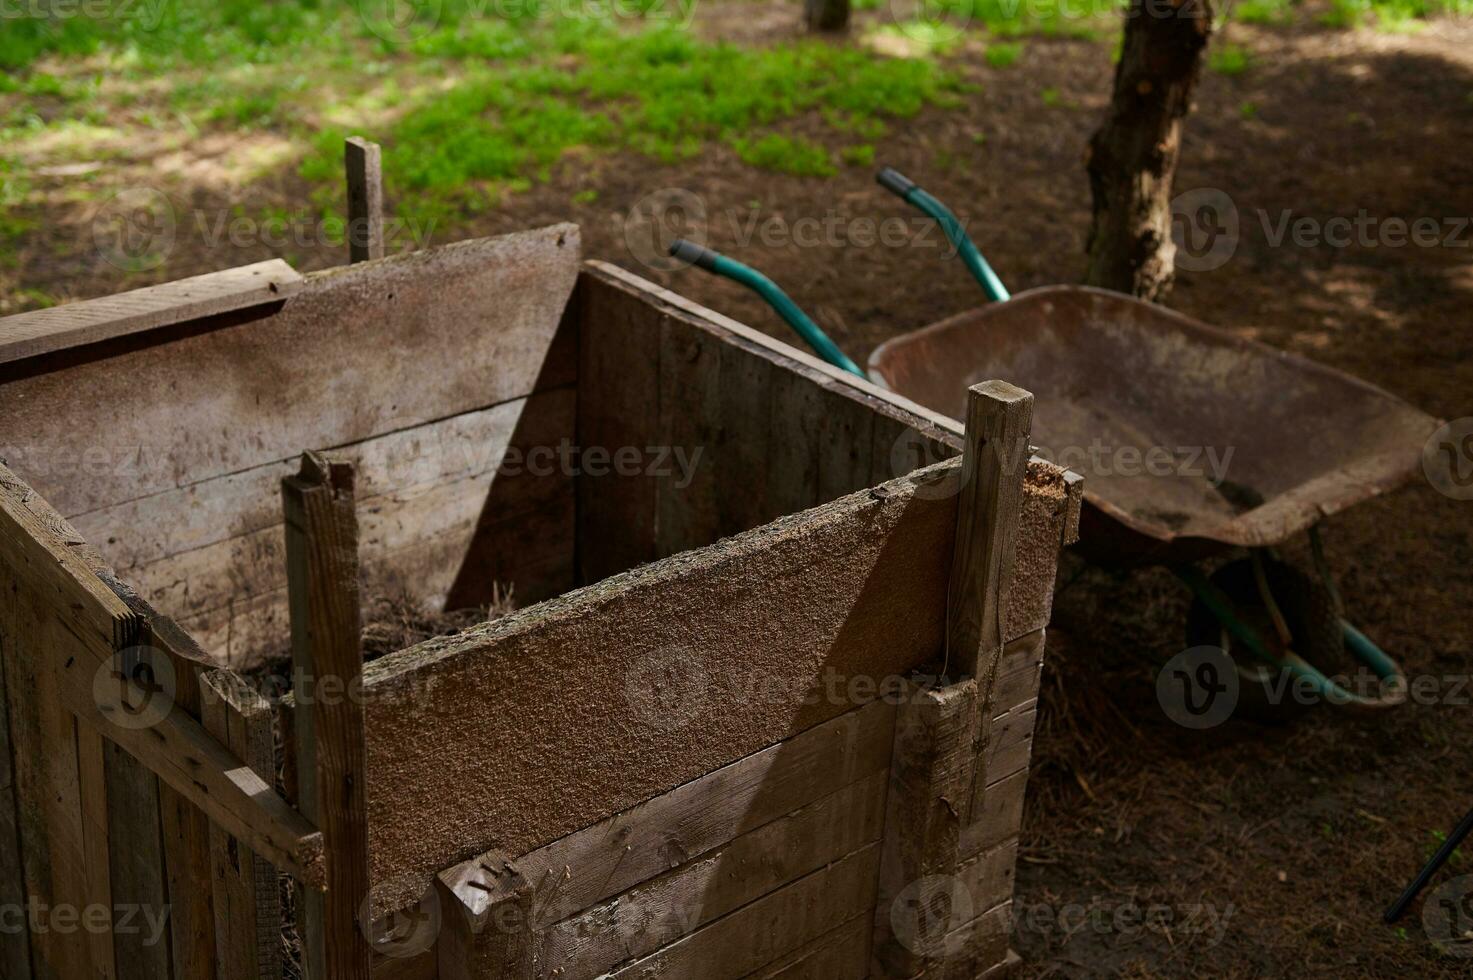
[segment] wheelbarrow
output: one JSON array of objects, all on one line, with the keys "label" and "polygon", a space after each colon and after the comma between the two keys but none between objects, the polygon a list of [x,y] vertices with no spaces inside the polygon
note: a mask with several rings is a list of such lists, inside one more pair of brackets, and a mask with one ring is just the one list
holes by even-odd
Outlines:
[{"label": "wheelbarrow", "polygon": [[[1395,662],[1345,619],[1344,605],[1326,563],[1317,525],[1323,518],[1408,482],[1418,469],[1421,448],[1440,423],[1379,388],[1322,365],[1219,330],[1159,306],[1109,291],[1079,286],[1049,286],[1012,297],[950,210],[909,179],[886,168],[878,183],[937,221],[992,303],[887,341],[869,357],[869,379],[935,411],[962,418],[968,386],[1001,377],[1036,393],[1033,436],[1038,454],[1086,475],[1079,550],[1087,559],[1109,566],[1169,565],[1195,595],[1187,626],[1188,647],[1217,647],[1231,656],[1240,679],[1239,711],[1276,718],[1298,706],[1283,695],[1291,678],[1315,700],[1379,710],[1405,702],[1406,681]],[[778,286],[751,268],[690,242],[677,241],[671,254],[755,289],[823,357],[847,371],[866,376]],[[1314,567],[1312,573],[1281,560],[1273,547],[1308,531]],[[1379,681],[1374,692],[1351,691],[1326,674],[1356,665],[1368,667]],[[1246,550],[1246,554],[1206,575],[1196,563]]]}]

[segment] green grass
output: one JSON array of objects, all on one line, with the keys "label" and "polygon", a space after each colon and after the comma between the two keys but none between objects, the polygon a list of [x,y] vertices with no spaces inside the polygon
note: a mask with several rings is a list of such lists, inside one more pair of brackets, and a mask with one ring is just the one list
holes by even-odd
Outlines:
[{"label": "green grass", "polygon": [[1022,43],[1009,43],[997,42],[988,45],[985,51],[984,58],[989,66],[995,68],[1006,68],[1015,63],[1022,54],[1023,48]]},{"label": "green grass", "polygon": [[[645,0],[648,17],[610,16],[635,7],[589,1],[586,11],[550,13],[541,0],[441,0],[441,16],[431,30],[383,39],[358,15],[356,0],[307,0],[283,5],[243,0],[135,0],[142,13],[136,18],[4,21],[0,37],[0,145],[25,148],[46,136],[45,163],[128,158],[165,140],[182,147],[209,132],[270,134],[263,145],[288,146],[289,164],[311,183],[313,207],[325,217],[341,214],[342,140],[358,132],[384,144],[385,177],[401,217],[449,223],[550,176],[559,162],[591,154],[631,150],[667,164],[690,158],[712,144],[726,145],[750,166],[803,176],[830,176],[842,162],[860,162],[896,120],[912,117],[927,106],[955,105],[967,86],[935,56],[889,58],[863,49],[804,39],[760,48],[701,41],[681,26],[692,0]],[[16,177],[0,169],[0,223],[28,196]],[[851,148],[834,154],[821,134],[794,135],[790,124],[800,119],[820,123]]]},{"label": "green grass", "polygon": [[1246,73],[1252,65],[1252,56],[1248,50],[1239,45],[1231,44],[1213,45],[1209,52],[1208,63],[1212,71],[1228,76],[1237,76]]},{"label": "green grass", "polygon": [[1428,20],[1446,16],[1465,17],[1473,13],[1473,0],[1332,0],[1331,10],[1319,18],[1327,26],[1346,28],[1372,26],[1383,31],[1396,32],[1418,29]]},{"label": "green grass", "polygon": [[847,165],[868,168],[874,165],[876,154],[876,147],[871,144],[865,144],[846,147],[841,151],[841,158]]},{"label": "green grass", "polygon": [[1297,0],[1241,0],[1228,11],[1228,19],[1245,23],[1263,25],[1284,25],[1292,23]]}]

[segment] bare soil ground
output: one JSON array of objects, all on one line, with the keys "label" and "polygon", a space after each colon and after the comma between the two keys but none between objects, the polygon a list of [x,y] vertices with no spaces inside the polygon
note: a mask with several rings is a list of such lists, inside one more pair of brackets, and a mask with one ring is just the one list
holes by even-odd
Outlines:
[{"label": "bare soil ground", "polygon": [[[1072,564],[1056,608],[1019,877],[1019,948],[1029,976],[1141,976],[1467,977],[1473,961],[1439,954],[1424,935],[1419,905],[1397,930],[1380,924],[1380,912],[1473,801],[1467,753],[1473,734],[1469,673],[1473,615],[1473,503],[1450,500],[1423,483],[1329,520],[1326,543],[1354,618],[1413,674],[1439,678],[1437,699],[1369,719],[1324,706],[1283,727],[1236,721],[1203,733],[1173,725],[1155,700],[1156,671],[1183,646],[1184,590],[1163,571],[1117,573]],[[1169,303],[1191,315],[1354,373],[1445,419],[1473,415],[1473,74],[1473,26],[1446,22],[1410,35],[1319,28],[1309,11],[1291,27],[1229,27],[1255,60],[1242,75],[1207,74],[1188,132],[1177,189],[1218,188],[1236,203],[1241,233],[1233,258],[1215,271],[1183,272]],[[975,286],[931,235],[888,247],[856,240],[854,219],[910,219],[858,166],[825,181],[761,173],[718,148],[689,164],[667,168],[633,156],[571,159],[550,181],[453,230],[455,239],[571,219],[583,225],[587,255],[621,264],[780,337],[785,330],[766,307],[738,287],[691,270],[665,272],[640,262],[625,217],[652,190],[678,187],[700,202],[707,242],[776,276],[857,360],[883,340],[981,302]],[[1011,69],[968,68],[981,89],[959,110],[929,110],[878,141],[877,163],[899,167],[958,209],[1006,282],[1016,290],[1079,278],[1089,207],[1082,148],[1103,110],[1111,73],[1111,40],[1031,40]],[[20,283],[72,298],[119,289],[121,274],[66,247],[87,229],[59,220],[23,244]],[[1392,246],[1383,237],[1341,248],[1273,240],[1284,217],[1320,220],[1364,214],[1379,220],[1437,218],[1445,239],[1435,247]],[[751,4],[743,40],[758,42],[797,31],[797,7]],[[180,249],[198,268],[170,266],[171,277],[268,257],[268,248]],[[305,192],[287,171],[250,194],[287,203]],[[837,229],[795,242],[796,220],[807,217]],[[342,261],[322,248],[294,257],[306,269]],[[1473,873],[1467,848],[1441,879]],[[570,204],[574,193],[592,188],[597,200]]]}]

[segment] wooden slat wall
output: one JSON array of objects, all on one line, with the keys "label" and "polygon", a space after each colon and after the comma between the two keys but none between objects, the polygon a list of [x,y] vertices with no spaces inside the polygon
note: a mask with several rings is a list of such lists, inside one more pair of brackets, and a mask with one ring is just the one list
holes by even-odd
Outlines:
[{"label": "wooden slat wall", "polygon": [[[510,615],[458,637],[433,640],[369,665],[365,672],[370,762],[370,819],[375,884],[407,875],[424,882],[483,841],[522,853],[845,712],[854,702],[841,684],[829,695],[825,680],[900,676],[940,652],[945,622],[946,556],[954,527],[955,494],[944,492],[959,466],[948,463],[748,532],[697,552],[678,555]],[[417,817],[430,800],[457,819],[428,825]],[[691,690],[664,695],[666,670]]]},{"label": "wooden slat wall", "polygon": [[910,472],[919,465],[955,456],[960,444],[956,425],[915,406],[904,406],[865,382],[856,383],[803,354],[613,266],[589,261],[578,284],[581,355],[578,426],[580,445],[613,448],[624,446],[678,448],[698,461],[688,486],[678,468],[668,475],[581,477],[578,485],[580,579],[591,582],[641,563],[697,547]]},{"label": "wooden slat wall", "polygon": [[[27,897],[53,905],[120,910],[113,930],[46,931],[30,936],[36,978],[107,977],[242,980],[238,972],[217,973],[208,842],[209,822],[197,807],[208,809],[254,846],[261,841],[280,859],[312,854],[316,832],[254,777],[244,778],[242,763],[194,722],[201,708],[197,684],[203,657],[176,627],[127,590],[66,522],[4,467],[0,467],[0,560],[7,573],[0,618],[12,758],[17,767],[13,801],[21,818],[22,871]],[[125,664],[136,656],[171,665],[176,682],[168,716],[144,729],[113,723],[123,709],[119,682],[93,684],[116,651],[127,649]],[[146,927],[163,919],[169,928],[157,935]],[[225,958],[218,969],[234,971],[238,965]],[[154,773],[171,772],[172,789]],[[126,698],[137,704],[137,687]]]},{"label": "wooden slat wall", "polygon": [[[876,701],[510,862],[486,854],[440,875],[446,922],[462,932],[451,939],[456,958],[441,957],[441,980],[548,977],[576,980],[605,976],[693,976],[802,975],[800,969],[867,959],[868,931],[858,932],[853,921],[872,907],[877,843],[881,834],[895,708]],[[509,875],[527,884],[531,957],[516,972],[487,966],[506,939],[496,895],[515,896],[494,885]],[[823,977],[854,975],[848,965]]]},{"label": "wooden slat wall", "polygon": [[[557,593],[572,584],[571,483],[494,481],[487,469],[455,470],[458,464],[495,457],[465,454],[481,424],[484,438],[552,444],[571,436],[572,390],[576,374],[576,325],[560,330],[577,273],[579,242],[576,226],[560,225],[538,231],[462,243],[309,276],[279,312],[246,322],[199,321],[199,329],[169,333],[98,361],[54,352],[26,374],[27,360],[8,365],[0,392],[7,410],[0,419],[0,455],[81,529],[141,592],[196,633],[210,650],[242,663],[268,646],[284,650],[284,591],[279,576],[280,525],[273,487],[287,461],[308,448],[349,448],[386,461],[380,483],[366,473],[365,498],[375,496],[375,509],[365,514],[365,561],[386,571],[384,582],[406,582],[433,605],[458,586],[468,603],[488,576],[518,574],[521,595],[528,601]],[[405,466],[416,439],[438,457]],[[523,403],[528,395],[562,389],[562,401]],[[474,543],[481,557],[457,576]],[[497,554],[526,558],[507,568]],[[332,366],[326,385],[318,380],[321,365]],[[384,544],[375,552],[373,518]],[[496,428],[511,419],[510,437]]]}]

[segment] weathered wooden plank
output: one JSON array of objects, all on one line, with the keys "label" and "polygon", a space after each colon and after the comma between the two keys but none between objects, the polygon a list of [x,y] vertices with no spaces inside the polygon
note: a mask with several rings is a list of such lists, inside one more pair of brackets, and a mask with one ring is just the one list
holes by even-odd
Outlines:
[{"label": "weathered wooden plank", "polygon": [[293,726],[297,763],[297,793],[303,815],[321,826],[329,863],[326,893],[307,892],[303,898],[303,963],[311,980],[370,980],[370,947],[358,925],[359,908],[370,896],[367,807],[368,776],[361,690],[362,658],[358,540],[352,465],[314,453],[305,453],[300,474],[282,481],[287,542],[295,700]]},{"label": "weathered wooden plank", "polygon": [[[564,386],[501,406],[393,434],[348,448],[341,455],[363,464],[365,493],[358,498],[366,599],[405,591],[432,609],[452,600],[466,606],[487,602],[491,581],[513,586],[528,603],[572,587],[574,479],[559,463],[527,458],[538,447],[555,447],[574,432],[573,389]],[[87,515],[77,522],[94,535],[106,535],[108,553],[117,563],[132,562],[121,572],[145,597],[179,619],[218,660],[240,668],[286,649],[285,572],[277,485],[291,467],[274,464]]]},{"label": "weathered wooden plank", "polygon": [[[958,466],[951,462],[934,471],[886,485],[882,494],[856,494],[705,548],[651,564],[453,638],[437,639],[371,665],[366,671],[371,771],[384,773],[370,802],[376,880],[407,874],[431,874],[464,857],[467,841],[501,842],[505,850],[524,852],[845,712],[855,704],[840,684],[831,691],[829,679],[896,677],[935,657],[942,644],[946,569],[935,557],[945,553],[954,525],[954,494],[915,494],[916,482],[955,479]],[[463,815],[455,832],[411,826],[414,809],[431,798]],[[531,724],[547,725],[535,747],[521,736]],[[432,744],[418,735],[429,724],[439,734]],[[667,670],[681,682],[674,691],[662,683]]]},{"label": "weathered wooden plank", "polygon": [[[16,740],[13,736],[9,704],[11,685],[21,683],[14,677],[19,669],[20,657],[15,634],[14,586],[0,585],[0,906],[24,908],[26,897],[26,872],[21,846],[19,786],[16,779]],[[0,931],[0,974],[18,980],[32,980],[29,929]]]},{"label": "weathered wooden plank", "polygon": [[[504,402],[573,381],[576,352],[557,332],[577,273],[579,242],[576,226],[560,225],[499,238],[469,241],[312,274],[281,311],[264,318],[182,337],[96,362],[5,383],[6,413],[0,419],[0,453],[63,513],[71,516],[289,458],[304,448],[341,446]],[[331,378],[324,384],[320,365],[332,365]],[[97,432],[108,433],[106,447],[97,448]]]},{"label": "weathered wooden plank", "polygon": [[657,976],[665,980],[737,980],[791,953],[853,918],[874,903],[879,847],[876,843],[852,854],[722,918],[660,950],[609,973],[608,980],[628,980]]},{"label": "weathered wooden plank", "polygon": [[[373,561],[363,574],[365,604],[375,597],[392,596],[407,588],[413,594],[431,593],[426,602],[434,609],[452,601],[436,602],[433,597],[475,581],[488,590],[493,581],[513,588],[515,602],[529,605],[550,592],[556,595],[572,587],[574,555],[567,544],[574,517],[574,501],[570,494],[561,494],[536,510],[513,516],[476,530],[495,542],[506,566],[468,569],[464,528],[412,543],[399,550],[386,552],[366,547],[362,549],[365,561]],[[289,618],[285,586],[273,591],[184,619],[183,624],[219,661],[237,669],[248,667],[266,656],[278,656],[289,646]],[[484,592],[460,603],[461,608],[483,604],[488,600]]]},{"label": "weathered wooden plank", "polygon": [[980,809],[974,811],[973,822],[962,830],[960,850],[964,857],[973,856],[1016,836],[1021,823],[1029,771],[1025,768],[1001,777],[985,786],[982,796]]},{"label": "weathered wooden plank", "polygon": [[[627,446],[646,447],[659,429],[660,364],[658,355],[662,331],[660,318],[584,271],[575,298],[579,328],[580,356],[578,406],[578,433],[581,444],[616,449]],[[579,582],[594,582],[654,559],[655,555],[657,499],[655,481],[645,475],[615,475],[577,481]]]},{"label": "weathered wooden plank", "polygon": [[984,702],[990,699],[997,663],[1008,635],[1004,615],[1023,499],[1032,411],[1032,395],[1003,381],[988,381],[969,390],[960,502],[958,508],[948,620],[948,660],[968,675],[978,678]]},{"label": "weathered wooden plank", "polygon": [[[894,708],[885,702],[874,702],[732,763],[516,859],[515,868],[535,888],[538,923],[547,925],[603,902],[672,868],[672,858],[699,856],[886,769],[892,744]],[[464,862],[438,876],[469,911],[477,928],[485,923],[492,893],[483,886],[506,864],[494,853]]]},{"label": "weathered wooden plank", "polygon": [[[406,428],[332,450],[352,462],[358,475],[357,501],[361,512],[391,506],[398,496],[498,472],[513,446],[524,456],[530,445],[551,444],[572,435],[574,394],[570,386]],[[289,455],[252,468],[87,513],[70,521],[82,535],[93,541],[132,586],[139,588],[139,571],[168,558],[258,532],[281,533],[280,480],[297,472],[300,446]]]},{"label": "weathered wooden plank", "polygon": [[[138,642],[140,618],[93,574],[80,537],[26,485],[0,465],[0,557],[9,583],[7,691],[27,895],[51,907],[87,908],[94,898],[106,908],[111,906],[106,839],[106,795],[102,764],[102,746],[95,729],[78,725],[62,698],[68,684],[61,672],[61,664],[86,664],[89,694],[95,669],[110,665],[115,652]],[[36,971],[69,976],[105,978],[117,975],[109,936],[47,929],[33,936]]]},{"label": "weathered wooden plank", "polygon": [[441,900],[442,924],[438,945],[438,967],[440,980],[532,980],[536,977],[533,887],[502,853],[494,852],[480,859],[478,887],[474,889],[476,904],[474,909],[465,904],[466,892],[448,887],[441,878],[434,885]]},{"label": "weathered wooden plank", "polygon": [[[879,839],[885,802],[884,772],[878,772],[819,801],[740,836],[661,875],[547,928],[540,937],[539,967],[562,978],[598,977],[627,961],[642,957],[724,916]],[[534,904],[536,922],[546,921],[544,910]],[[681,851],[672,851],[671,861],[678,861]]]},{"label": "weathered wooden plank", "polygon": [[[277,871],[244,844],[221,829],[211,827],[210,841],[218,975],[247,980],[277,980],[281,975],[281,913]],[[240,676],[229,671],[216,671],[202,676],[202,720],[207,730],[265,780],[274,781],[275,763],[271,705]]]},{"label": "weathered wooden plank", "polygon": [[745,980],[865,980],[869,975],[872,916],[862,914],[777,961],[749,975]]},{"label": "weathered wooden plank", "polygon": [[654,355],[660,365],[657,427],[640,443],[695,459],[696,463],[687,473],[677,471],[649,477],[656,490],[655,557],[662,557],[709,544],[723,535],[717,501],[723,489],[718,483],[713,455],[722,437],[723,426],[729,424],[736,429],[737,421],[721,417],[720,371],[723,351],[713,339],[670,318],[660,318],[660,340]]},{"label": "weathered wooden plank", "polygon": [[0,318],[0,365],[202,318],[280,302],[299,290],[304,278],[282,260],[271,260],[105,297]]},{"label": "weathered wooden plank", "polygon": [[[997,800],[989,802],[984,798],[992,786],[1022,770],[1025,778],[1030,758],[1036,711],[1034,707],[1044,652],[1046,630],[1039,629],[1007,641],[1000,659],[1000,665],[1019,665],[1009,673],[1017,678],[995,684],[983,714],[986,721],[985,730],[980,741],[980,760],[966,812],[971,820],[998,819]],[[995,841],[1017,833],[1021,823],[1021,798],[1016,813],[1018,823],[991,828],[989,840]]]},{"label": "weathered wooden plank", "polygon": [[117,974],[121,980],[166,980],[171,974],[169,937],[166,931],[155,935],[149,925],[155,921],[166,922],[170,911],[157,777],[110,741],[104,746],[106,777],[109,848],[112,902],[117,913],[112,941],[116,956]]},{"label": "weathered wooden plank", "polygon": [[1013,900],[1018,842],[1014,837],[964,860],[955,874],[970,899],[971,908],[979,913],[992,909]]},{"label": "weathered wooden plank", "polygon": [[947,936],[941,965],[927,971],[926,977],[934,976],[946,980],[975,980],[1007,960],[1012,926],[1011,916],[1012,904],[1010,899],[1006,904],[985,911]]},{"label": "weathered wooden plank", "polygon": [[384,257],[384,215],[381,152],[379,145],[357,136],[345,140],[345,163],[348,203],[348,240],[351,262],[359,262]]},{"label": "weathered wooden plank", "polygon": [[890,771],[883,848],[874,921],[873,970],[877,977],[907,978],[916,975],[937,952],[935,945],[945,934],[932,929],[931,906],[951,901],[950,888],[958,865],[963,806],[969,794],[975,766],[975,729],[979,716],[977,679],[969,679],[941,689],[928,689],[908,681],[900,692],[893,756]]}]

